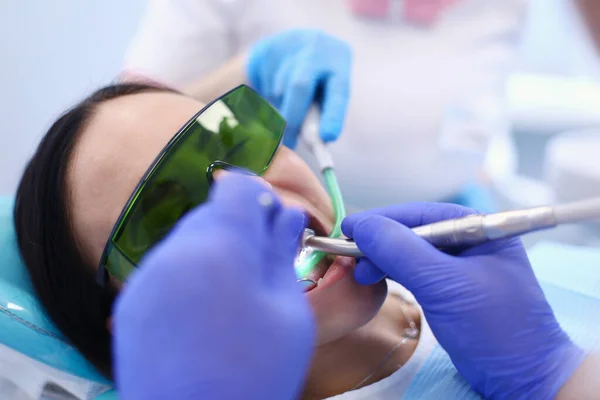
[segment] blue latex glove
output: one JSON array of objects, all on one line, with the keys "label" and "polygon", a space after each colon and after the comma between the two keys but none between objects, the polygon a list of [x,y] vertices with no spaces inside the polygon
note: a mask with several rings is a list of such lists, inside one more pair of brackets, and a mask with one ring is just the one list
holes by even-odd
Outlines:
[{"label": "blue latex glove", "polygon": [[325,142],[335,141],[341,133],[349,99],[350,74],[352,59],[352,54],[349,45],[320,31],[312,30],[289,30],[260,41],[251,49],[247,65],[247,73],[250,84],[264,97],[278,108],[287,122],[284,144],[292,149],[296,146],[298,135],[310,106],[315,102],[318,88],[322,88],[322,98],[318,99],[321,105],[320,135]]},{"label": "blue latex glove", "polygon": [[475,390],[487,398],[500,399],[552,399],[583,360],[584,352],[574,345],[559,325],[533,272],[521,242],[517,239],[492,242],[467,250],[455,256],[443,253],[415,235],[407,228],[472,214],[471,210],[459,206],[427,203],[413,203],[351,216],[343,222],[343,232],[353,238],[366,257],[360,260],[355,271],[357,281],[367,284],[381,279],[386,274],[412,292],[423,309],[428,322],[440,344],[448,353],[457,369]]},{"label": "blue latex glove", "polygon": [[114,317],[114,349],[117,386],[122,399],[294,399],[301,388],[311,356],[315,330],[312,312],[301,290],[295,283],[294,259],[306,221],[301,211],[283,207],[270,189],[249,177],[229,176],[217,182],[208,202],[188,214],[158,246],[144,259],[139,268],[126,283],[116,305]]}]

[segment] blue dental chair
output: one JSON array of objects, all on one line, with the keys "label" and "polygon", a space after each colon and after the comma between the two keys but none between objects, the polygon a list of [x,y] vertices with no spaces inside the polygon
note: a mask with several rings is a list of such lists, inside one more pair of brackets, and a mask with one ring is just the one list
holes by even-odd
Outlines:
[{"label": "blue dental chair", "polygon": [[[113,385],[96,371],[73,346],[68,343],[45,315],[43,310],[35,295],[25,267],[22,262],[18,249],[13,224],[13,197],[0,197],[0,344],[15,350],[29,358],[72,376],[96,383],[98,388],[109,388]],[[116,392],[112,390],[99,389],[96,394],[90,393],[88,398],[103,399],[101,400],[117,399]]]}]

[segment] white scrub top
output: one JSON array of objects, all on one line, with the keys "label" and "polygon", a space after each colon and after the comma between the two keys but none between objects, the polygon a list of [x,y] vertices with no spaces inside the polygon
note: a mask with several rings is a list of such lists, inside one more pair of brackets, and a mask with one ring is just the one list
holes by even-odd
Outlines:
[{"label": "white scrub top", "polygon": [[[508,132],[504,101],[504,83],[513,63],[520,33],[527,9],[527,0],[188,0],[152,0],[145,18],[127,56],[126,68],[156,80],[178,87],[189,83],[214,69],[265,35],[290,27],[318,28],[348,41],[354,49],[354,58],[350,105],[343,136],[331,146],[341,186],[350,211],[409,201],[427,200],[438,201],[449,200],[480,173],[490,141]],[[428,23],[416,22],[407,9],[433,4],[443,3],[435,21]],[[376,5],[384,12],[374,18],[358,10]]]}]

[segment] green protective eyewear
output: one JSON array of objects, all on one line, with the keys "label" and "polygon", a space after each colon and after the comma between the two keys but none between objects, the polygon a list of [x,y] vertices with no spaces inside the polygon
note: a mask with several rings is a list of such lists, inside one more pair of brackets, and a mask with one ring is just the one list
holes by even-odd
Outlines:
[{"label": "green protective eyewear", "polygon": [[287,124],[275,108],[249,87],[241,85],[205,106],[182,128],[173,137],[150,166],[127,202],[110,235],[102,256],[97,274],[98,283],[104,285],[110,275],[123,283],[147,252],[165,236],[185,213],[207,200],[214,169],[236,169],[261,176],[267,169],[281,142]]}]

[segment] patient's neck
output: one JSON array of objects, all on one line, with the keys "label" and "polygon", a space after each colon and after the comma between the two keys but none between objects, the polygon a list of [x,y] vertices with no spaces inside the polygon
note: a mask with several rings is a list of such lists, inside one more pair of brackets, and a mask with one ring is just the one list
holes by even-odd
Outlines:
[{"label": "patient's neck", "polygon": [[314,356],[302,399],[308,400],[321,399],[337,395],[351,390],[360,382],[377,369],[376,373],[367,381],[360,386],[366,386],[389,376],[405,364],[412,355],[419,339],[410,339],[396,350],[384,365],[380,365],[385,356],[403,339],[404,329],[409,328],[409,323],[404,315],[408,314],[420,329],[420,315],[416,307],[410,305],[396,295],[390,294],[376,317],[364,326],[350,334],[334,342],[321,346]]}]

